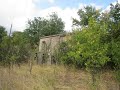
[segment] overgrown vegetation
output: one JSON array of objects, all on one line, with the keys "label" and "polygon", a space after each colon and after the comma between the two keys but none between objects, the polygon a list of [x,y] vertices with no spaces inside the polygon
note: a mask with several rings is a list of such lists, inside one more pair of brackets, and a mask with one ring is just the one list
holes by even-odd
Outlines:
[{"label": "overgrown vegetation", "polygon": [[40,17],[35,17],[34,20],[28,20],[28,23],[26,29],[22,32],[16,31],[12,32],[12,35],[10,31],[9,35],[7,35],[7,33],[4,27],[2,26],[0,26],[0,61],[1,65],[6,66],[12,67],[14,63],[18,64],[19,67],[21,63],[32,62],[28,60],[32,60],[33,62],[35,55],[35,53],[38,52],[38,48],[39,40],[41,36],[45,36],[49,35],[58,34],[64,32],[64,23],[61,18],[58,17],[56,13],[54,13],[49,16],[49,19],[47,19]]},{"label": "overgrown vegetation", "polygon": [[56,13],[54,13],[50,15],[48,19],[47,19],[40,17],[35,17],[34,20],[28,20],[27,28],[26,28],[24,32],[26,33],[26,35],[29,39],[31,44],[34,45],[38,45],[39,44],[39,40],[41,36],[46,36],[53,35],[61,33],[65,32],[64,31],[64,23],[61,18],[58,17]]},{"label": "overgrown vegetation", "polygon": [[[115,4],[117,5],[112,5],[111,3],[111,8],[109,13],[104,13],[100,15],[100,14],[99,10],[96,10],[90,6],[85,7],[85,9],[84,11],[80,10],[78,11],[78,15],[79,15],[81,20],[79,21],[75,19],[73,19],[73,24],[78,26],[81,25],[83,26],[80,29],[74,30],[71,36],[71,39],[66,42],[62,43],[60,46],[60,61],[65,64],[68,65],[72,65],[78,68],[85,68],[92,73],[93,77],[93,83],[94,81],[94,73],[95,75],[98,71],[99,73],[101,69],[105,69],[105,67],[108,67],[109,69],[113,69],[117,72],[120,68],[120,4],[118,3]],[[119,73],[117,73],[117,78],[119,75]]]},{"label": "overgrown vegetation", "polygon": [[[67,67],[56,65],[55,67],[54,65],[48,66],[43,65],[43,66],[38,65],[34,65],[33,68],[32,74],[29,73],[28,69],[29,69],[28,65],[21,65],[21,68],[18,68],[16,65],[13,70],[10,71],[10,75],[8,72],[9,71],[8,68],[5,68],[1,67],[0,70],[0,90],[35,90],[93,90],[91,85],[92,81],[91,76],[87,71],[83,70],[78,70],[74,68],[65,68]],[[119,90],[117,86],[117,82],[115,80],[113,76],[113,72],[109,71],[103,73],[101,73],[100,77],[102,77],[98,80],[97,80],[99,88],[99,90],[111,90],[109,89],[115,90]]]},{"label": "overgrown vegetation", "polygon": [[[70,37],[66,42],[62,42],[57,53],[57,50],[55,53],[57,61],[55,62],[69,66],[73,66],[78,69],[79,68],[81,68],[90,72],[91,74],[92,86],[92,90],[99,88],[97,81],[98,77],[100,81],[101,72],[107,69],[114,70],[115,74],[114,74],[117,81],[118,81],[119,87],[120,89],[120,5],[118,2],[114,5],[110,4],[110,11],[101,13],[101,10],[97,10],[97,9],[91,6],[86,6],[83,11],[82,9],[78,10],[78,14],[80,18],[79,20],[75,19],[73,19],[73,25],[79,28],[73,30],[73,31]],[[28,23],[26,29],[22,32],[18,32],[18,31],[11,33],[8,36],[4,27],[0,25],[0,65],[5,67],[9,65],[9,70],[14,67],[13,65],[17,64],[20,68],[20,64],[23,63],[29,62],[30,64],[30,68],[29,70],[31,74],[29,77],[34,81],[34,77],[35,78],[35,83],[42,80],[43,83],[44,81],[43,79],[39,79],[39,81],[36,78],[40,77],[35,71],[32,73],[32,68],[35,70],[32,66],[36,51],[38,50],[39,41],[40,37],[45,36],[62,33],[65,32],[64,29],[64,23],[61,18],[58,17],[56,13],[53,13],[53,14],[49,16],[49,20],[41,17],[36,17],[32,20],[28,20]],[[44,84],[42,87],[46,89],[51,88],[52,90],[56,88],[55,82],[58,86],[60,84],[55,80],[59,78],[53,78],[44,77],[44,75],[41,77],[45,78],[49,79],[45,79],[45,85],[49,88],[45,88]],[[56,75],[56,71],[53,71],[48,74],[49,70],[48,69],[46,75]],[[42,89],[40,88],[38,83],[36,84],[39,86],[32,87],[32,90],[37,90]],[[6,82],[1,84],[3,88],[8,89],[6,86]],[[18,72],[11,71],[13,72],[11,73],[23,74],[22,72],[18,70]],[[18,84],[13,81],[12,80],[13,89],[14,87],[14,83],[16,86],[20,84]],[[73,83],[73,87],[69,88],[69,90],[75,88]],[[29,74],[25,74],[26,75],[22,77],[26,78]],[[5,71],[0,70],[6,75],[6,71]],[[67,79],[69,81],[69,76],[65,76]],[[26,85],[24,88],[30,90]],[[5,78],[1,73],[1,77]],[[66,73],[70,70],[67,67],[68,71],[67,70]],[[27,82],[23,80],[24,82],[22,85]],[[44,71],[39,71],[41,72],[40,74]],[[17,79],[19,78],[15,78],[13,79]],[[88,81],[86,84],[89,83]],[[57,68],[56,65],[55,68]],[[42,83],[39,84],[42,85]],[[59,73],[58,71],[57,74]]]}]

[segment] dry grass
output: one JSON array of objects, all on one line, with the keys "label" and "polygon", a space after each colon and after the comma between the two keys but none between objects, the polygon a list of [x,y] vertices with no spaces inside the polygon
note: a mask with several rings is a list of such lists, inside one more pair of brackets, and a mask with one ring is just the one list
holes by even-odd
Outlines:
[{"label": "dry grass", "polygon": [[[0,70],[0,90],[93,90],[93,87],[91,85],[91,75],[87,72],[82,70],[78,70],[71,68],[73,69],[63,67],[63,66],[45,66],[34,65],[32,70],[32,74],[30,74],[29,69],[30,68],[26,65],[22,65],[21,68],[19,68],[16,66],[9,72],[9,70],[10,69],[1,67]],[[117,85],[118,85],[114,79],[112,75],[112,72],[109,71],[109,72],[102,73],[97,81],[97,86],[99,87],[94,90],[119,90]]]}]

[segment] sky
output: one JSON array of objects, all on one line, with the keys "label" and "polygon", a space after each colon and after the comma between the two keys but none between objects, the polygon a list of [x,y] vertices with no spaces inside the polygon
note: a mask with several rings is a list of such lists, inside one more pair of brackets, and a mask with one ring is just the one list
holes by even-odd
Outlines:
[{"label": "sky", "polygon": [[[67,31],[71,31],[72,29],[72,18],[79,18],[77,14],[78,9],[83,9],[83,7],[87,5],[91,5],[97,8],[97,9],[108,10],[109,10],[110,4],[113,3],[113,4],[116,3],[117,0],[0,0],[0,25],[4,26],[7,30],[8,32],[11,24],[13,25],[13,31],[23,31],[26,27],[28,19],[33,19],[35,17],[46,17],[53,12],[56,12],[61,19],[62,17],[62,19],[65,24],[65,30]],[[117,1],[120,2],[120,0]]]}]

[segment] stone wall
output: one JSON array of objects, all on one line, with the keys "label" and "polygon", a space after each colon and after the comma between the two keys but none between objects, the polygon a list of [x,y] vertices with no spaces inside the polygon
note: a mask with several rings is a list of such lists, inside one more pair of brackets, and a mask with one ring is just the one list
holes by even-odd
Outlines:
[{"label": "stone wall", "polygon": [[55,51],[58,51],[58,46],[59,48],[60,43],[67,40],[67,38],[66,34],[56,34],[58,35],[54,35],[42,37],[40,38],[39,47],[38,59],[38,63],[42,64],[45,63],[49,64],[56,63],[55,56],[54,55]]}]

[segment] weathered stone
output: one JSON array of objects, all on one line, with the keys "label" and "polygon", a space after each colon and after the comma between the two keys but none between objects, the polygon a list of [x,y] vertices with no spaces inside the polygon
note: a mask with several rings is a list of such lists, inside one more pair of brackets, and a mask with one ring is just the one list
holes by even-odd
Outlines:
[{"label": "weathered stone", "polygon": [[57,51],[60,44],[62,42],[67,40],[67,38],[66,34],[56,34],[58,35],[54,35],[42,37],[40,39],[39,47],[39,51],[38,55],[39,53],[38,58],[39,56],[38,61],[41,65],[43,62],[50,65],[50,64],[55,63],[56,63],[54,54],[55,52],[56,51]]}]

